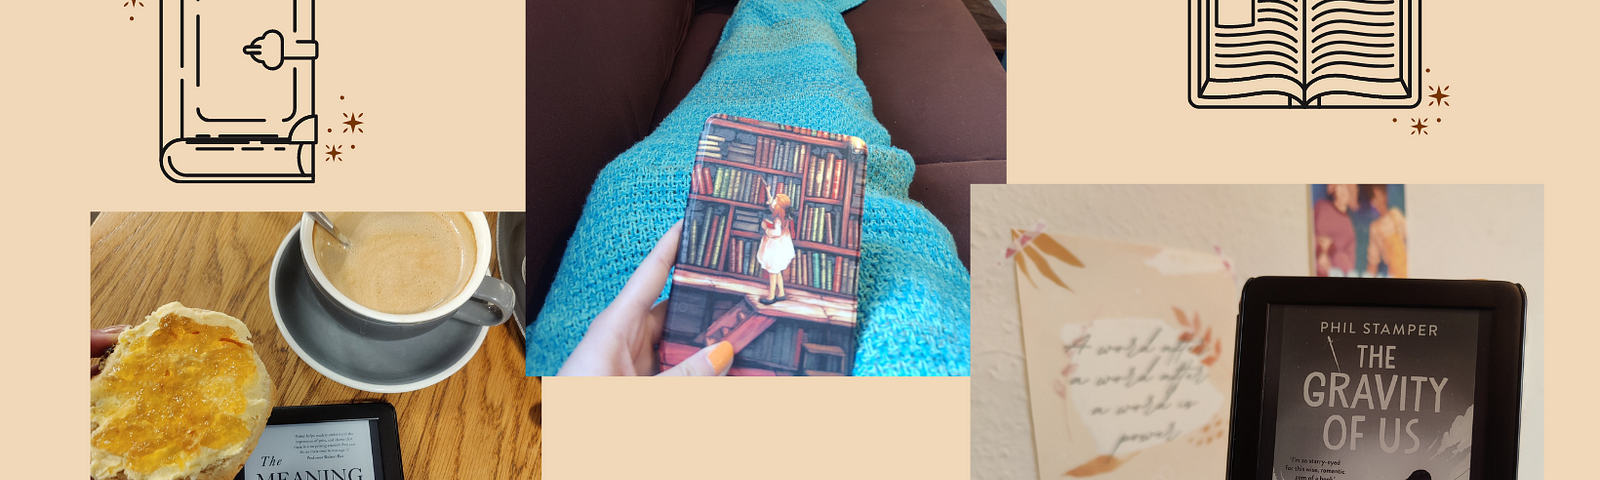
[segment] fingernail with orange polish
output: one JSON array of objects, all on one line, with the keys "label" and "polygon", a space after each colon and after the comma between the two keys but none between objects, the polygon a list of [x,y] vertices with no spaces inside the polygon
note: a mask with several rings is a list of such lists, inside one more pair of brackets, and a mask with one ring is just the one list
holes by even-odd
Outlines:
[{"label": "fingernail with orange polish", "polygon": [[733,349],[730,343],[725,341],[716,343],[706,357],[711,363],[715,372],[719,375],[725,374],[731,364],[733,356]]}]

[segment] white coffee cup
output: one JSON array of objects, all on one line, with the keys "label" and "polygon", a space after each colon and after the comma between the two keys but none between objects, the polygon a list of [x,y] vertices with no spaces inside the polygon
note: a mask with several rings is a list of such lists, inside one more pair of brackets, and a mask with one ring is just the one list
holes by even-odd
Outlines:
[{"label": "white coffee cup", "polygon": [[515,291],[505,282],[488,275],[489,264],[493,252],[492,237],[483,212],[463,212],[471,224],[476,248],[475,263],[467,284],[454,296],[423,312],[408,314],[398,314],[379,311],[359,304],[338,290],[331,282],[318,263],[313,239],[315,230],[320,228],[308,212],[302,216],[299,239],[303,258],[320,292],[335,305],[362,322],[359,333],[386,337],[405,337],[420,334],[438,326],[445,318],[485,326],[499,325],[509,319],[515,307]]}]

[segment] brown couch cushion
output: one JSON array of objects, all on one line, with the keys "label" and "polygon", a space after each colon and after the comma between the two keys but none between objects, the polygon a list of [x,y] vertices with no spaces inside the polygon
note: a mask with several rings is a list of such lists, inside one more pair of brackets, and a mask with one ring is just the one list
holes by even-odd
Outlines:
[{"label": "brown couch cushion", "polygon": [[584,201],[597,174],[612,159],[654,130],[653,116],[662,87],[671,70],[693,9],[693,1],[650,1],[586,0],[530,3],[527,10],[527,114],[526,135],[527,256],[530,291],[529,314],[536,314],[554,277],[567,242],[579,218]]},{"label": "brown couch cushion", "polygon": [[734,2],[724,2],[704,7],[694,14],[678,51],[678,55],[670,75],[661,89],[660,101],[655,109],[651,128],[659,125],[689,93],[708,67],[723,30],[735,8]]},{"label": "brown couch cushion", "polygon": [[957,161],[1006,159],[1006,106],[1005,73],[980,29],[960,0],[868,0],[843,16],[855,37],[858,50],[858,72],[873,98],[874,113],[891,135],[893,145],[909,152],[919,165]]},{"label": "brown couch cushion", "polygon": [[1006,180],[1006,160],[980,160],[918,165],[910,189],[910,197],[919,201],[940,219],[951,232],[956,244],[961,261],[970,268],[969,238],[970,234],[970,185],[975,184],[1003,184]]},{"label": "brown couch cushion", "polygon": [[843,15],[855,37],[858,50],[858,72],[871,94],[875,115],[891,134],[892,144],[910,153],[918,165],[908,195],[923,204],[951,231],[962,263],[970,267],[969,240],[970,185],[976,183],[1006,183],[1006,74],[977,24],[960,0],[869,0]]}]

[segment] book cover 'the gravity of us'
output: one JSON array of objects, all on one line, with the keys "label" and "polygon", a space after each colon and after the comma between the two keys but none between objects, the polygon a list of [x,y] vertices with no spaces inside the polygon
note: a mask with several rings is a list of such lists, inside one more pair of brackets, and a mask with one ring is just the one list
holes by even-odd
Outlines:
[{"label": "book cover 'the gravity of us'", "polygon": [[1464,480],[1470,477],[1474,401],[1478,387],[1480,310],[1285,305],[1272,308],[1283,308],[1272,469],[1274,480]]}]

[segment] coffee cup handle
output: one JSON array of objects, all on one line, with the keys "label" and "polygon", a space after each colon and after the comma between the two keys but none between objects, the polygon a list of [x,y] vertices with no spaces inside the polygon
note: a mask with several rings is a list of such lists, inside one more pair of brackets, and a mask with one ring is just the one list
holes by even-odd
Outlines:
[{"label": "coffee cup handle", "polygon": [[508,320],[511,316],[516,304],[515,292],[509,284],[496,278],[485,276],[478,289],[473,293],[472,298],[453,315],[453,319],[482,326],[497,326]]}]

